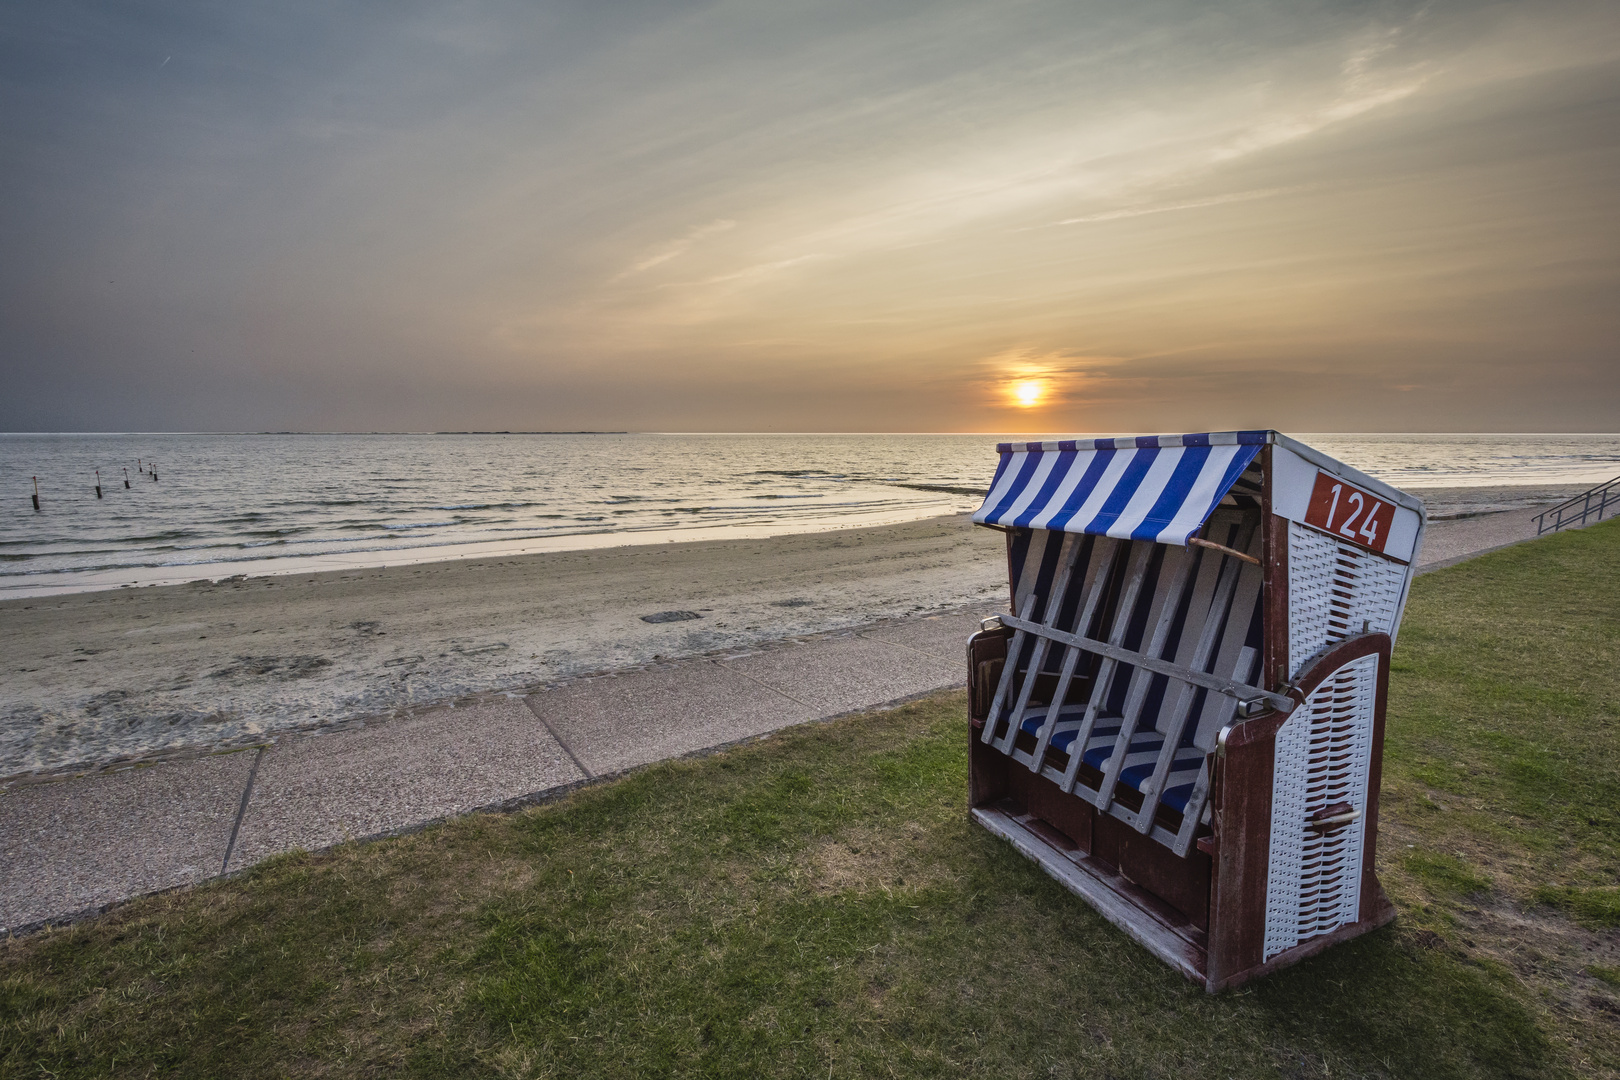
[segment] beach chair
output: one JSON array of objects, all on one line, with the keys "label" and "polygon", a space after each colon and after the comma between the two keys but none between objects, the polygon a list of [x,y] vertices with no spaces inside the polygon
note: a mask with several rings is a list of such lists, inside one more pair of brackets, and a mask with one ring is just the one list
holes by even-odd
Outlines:
[{"label": "beach chair", "polygon": [[1002,444],[995,480],[974,521],[1006,532],[1012,609],[988,620],[969,642],[971,814],[1166,962],[1212,991],[1239,984],[1384,924],[1395,914],[1373,871],[1388,663],[1426,523],[1422,502],[1274,431]]}]

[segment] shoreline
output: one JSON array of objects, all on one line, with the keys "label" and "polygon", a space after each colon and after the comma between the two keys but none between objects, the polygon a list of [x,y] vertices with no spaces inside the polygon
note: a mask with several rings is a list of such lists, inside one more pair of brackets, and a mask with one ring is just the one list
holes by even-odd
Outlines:
[{"label": "shoreline", "polygon": [[[307,555],[270,556],[217,562],[88,570],[67,570],[0,576],[0,602],[136,588],[145,588],[342,571],[358,571],[563,552],[649,547],[717,541],[746,541],[874,528],[960,516],[960,512],[933,504],[855,514],[744,525],[720,525],[683,528],[587,532],[486,541],[454,542],[413,547],[381,548]],[[1474,518],[1553,505],[1591,486],[1533,483],[1520,485],[1487,484],[1405,488],[1432,506],[1430,522]]]},{"label": "shoreline", "polygon": [[304,555],[272,556],[215,562],[89,570],[40,571],[31,585],[17,583],[28,575],[0,576],[0,600],[49,597],[120,589],[183,585],[206,581],[387,568],[477,559],[628,547],[647,547],[720,540],[753,540],[887,526],[957,515],[935,504],[904,509],[750,525],[699,526],[684,528],[584,532],[489,541],[475,541]]}]

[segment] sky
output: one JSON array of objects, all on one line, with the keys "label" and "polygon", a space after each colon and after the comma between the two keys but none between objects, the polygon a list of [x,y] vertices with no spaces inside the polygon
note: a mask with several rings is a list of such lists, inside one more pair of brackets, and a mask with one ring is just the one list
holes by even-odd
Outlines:
[{"label": "sky", "polygon": [[169,3],[8,0],[0,25],[0,430],[241,430],[1188,431],[1267,427],[1297,431],[1620,431],[1620,5],[1549,0],[1531,4],[1181,0],[931,3],[841,2]]}]

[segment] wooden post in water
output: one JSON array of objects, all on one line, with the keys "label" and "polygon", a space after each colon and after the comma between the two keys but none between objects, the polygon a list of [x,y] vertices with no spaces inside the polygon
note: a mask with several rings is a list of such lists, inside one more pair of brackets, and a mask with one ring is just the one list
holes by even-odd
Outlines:
[{"label": "wooden post in water", "polygon": [[34,488],[32,500],[33,507],[36,512],[40,512],[40,503],[38,491],[37,476],[33,477]]},{"label": "wooden post in water", "polygon": [[154,463],[149,463],[150,467],[149,470],[151,477],[155,483],[158,479],[158,474]]},{"label": "wooden post in water", "polygon": [[130,481],[127,475],[127,467],[123,467],[124,481],[126,489],[129,489],[131,486]]},{"label": "wooden post in water", "polygon": [[102,499],[103,495],[99,477],[99,469],[95,470],[96,477],[95,492],[97,498]]}]

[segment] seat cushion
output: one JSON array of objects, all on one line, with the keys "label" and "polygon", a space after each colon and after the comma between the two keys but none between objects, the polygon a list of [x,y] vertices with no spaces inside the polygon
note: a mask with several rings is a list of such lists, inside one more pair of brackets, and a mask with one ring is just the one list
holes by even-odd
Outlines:
[{"label": "seat cushion", "polygon": [[[1112,755],[1114,748],[1114,739],[1118,734],[1119,729],[1117,725],[1109,734],[1109,740],[1099,745],[1095,740],[1084,756],[1085,762],[1101,770]],[[1136,732],[1132,737],[1127,754],[1150,753],[1157,755],[1163,744],[1163,737],[1155,731]],[[1152,774],[1152,762],[1147,765],[1148,774]],[[1106,733],[1098,731],[1099,736]]]}]

